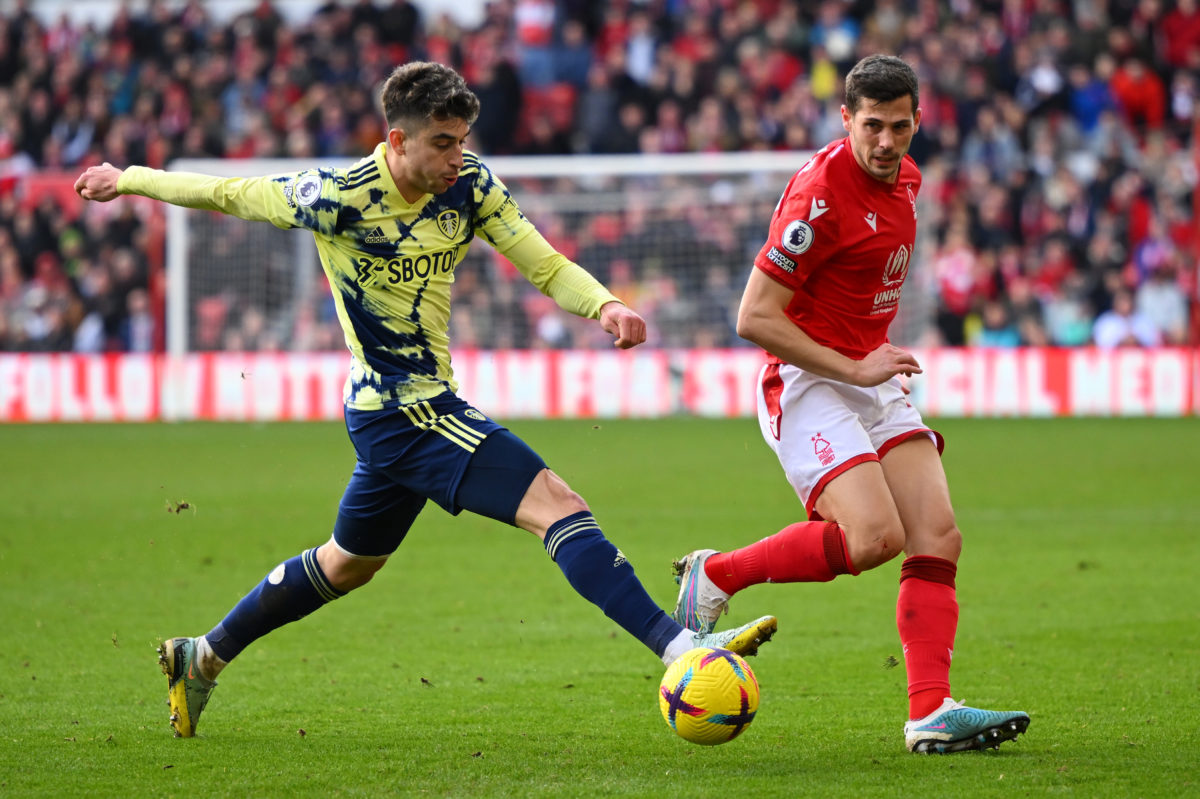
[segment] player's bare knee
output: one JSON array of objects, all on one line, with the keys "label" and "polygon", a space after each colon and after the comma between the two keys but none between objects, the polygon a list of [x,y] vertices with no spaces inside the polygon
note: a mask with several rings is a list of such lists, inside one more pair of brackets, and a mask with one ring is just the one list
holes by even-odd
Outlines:
[{"label": "player's bare knee", "polygon": [[886,521],[881,520],[863,525],[852,531],[847,528],[847,549],[852,565],[856,571],[866,571],[877,567],[893,559],[903,551],[905,542],[904,530],[897,520]]},{"label": "player's bare knee", "polygon": [[385,561],[375,560],[347,559],[346,566],[336,571],[336,575],[326,574],[327,578],[332,586],[338,591],[347,592],[360,587],[370,581],[378,570],[384,565]]},{"label": "player's bare knee", "polygon": [[540,538],[544,538],[546,531],[554,522],[576,513],[589,510],[587,503],[561,478],[549,469],[544,469],[537,476],[527,491],[518,508],[515,525],[531,532]]},{"label": "player's bare knee", "polygon": [[957,563],[961,553],[963,541],[961,531],[953,524],[939,528],[922,547],[924,551],[914,554],[924,554],[939,557]]},{"label": "player's bare knee", "polygon": [[957,563],[963,546],[963,537],[953,518],[951,517],[940,521],[931,521],[917,529],[912,530],[905,545],[905,553],[910,556],[928,556],[937,557]]},{"label": "player's bare knee", "polygon": [[551,470],[545,469],[539,475],[534,484],[537,490],[536,502],[541,512],[540,516],[548,525],[560,519],[578,512],[590,510],[587,504],[564,480]]},{"label": "player's bare knee", "polygon": [[347,592],[358,588],[370,581],[378,570],[386,563],[386,559],[366,558],[353,557],[326,543],[318,551],[318,562],[330,585],[338,591]]},{"label": "player's bare knee", "polygon": [[567,484],[564,480],[551,470],[547,469],[541,474],[546,478],[549,489],[551,501],[557,506],[564,510],[563,516],[578,512],[589,510],[586,501]]}]

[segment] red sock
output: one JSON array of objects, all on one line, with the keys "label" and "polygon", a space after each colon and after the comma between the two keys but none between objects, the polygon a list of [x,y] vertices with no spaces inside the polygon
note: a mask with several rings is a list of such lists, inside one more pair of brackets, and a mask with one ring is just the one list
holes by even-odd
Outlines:
[{"label": "red sock", "polygon": [[790,525],[777,533],[740,549],[710,556],[704,565],[706,575],[719,589],[731,595],[749,586],[767,582],[826,582],[841,574],[857,574],[849,560],[843,531],[834,522],[803,522]]},{"label": "red sock", "polygon": [[922,718],[937,708],[950,693],[949,673],[958,620],[958,607],[955,591],[956,566],[953,562],[933,556],[911,556],[902,563],[897,609],[897,624],[907,670],[910,720]]}]

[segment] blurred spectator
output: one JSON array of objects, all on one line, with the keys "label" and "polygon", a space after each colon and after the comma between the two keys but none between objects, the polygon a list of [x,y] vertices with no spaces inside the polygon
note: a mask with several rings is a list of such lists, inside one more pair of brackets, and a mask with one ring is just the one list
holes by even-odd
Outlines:
[{"label": "blurred spectator", "polygon": [[373,18],[368,21],[376,27],[383,42],[397,47],[397,60],[407,60],[420,41],[421,27],[421,12],[415,5],[407,0],[384,0],[382,8],[372,14]]},{"label": "blurred spectator", "polygon": [[1188,308],[1187,299],[1179,285],[1173,252],[1170,257],[1158,263],[1151,271],[1147,278],[1136,290],[1134,305],[1137,314],[1149,320],[1155,329],[1161,342],[1170,345],[1185,345],[1188,323]]},{"label": "blurred spectator", "polygon": [[[1180,138],[1186,138],[1197,116],[1198,88],[1197,78],[1195,73],[1182,70],[1174,74],[1170,88],[1169,104],[1171,127]],[[1200,73],[1200,67],[1197,67],[1196,73]]]},{"label": "blurred spectator", "polygon": [[1070,87],[1069,94],[1069,106],[1075,121],[1085,136],[1090,136],[1096,129],[1104,112],[1117,110],[1117,101],[1110,87],[1110,80],[1115,67],[1112,57],[1106,53],[1097,57],[1096,71],[1092,72],[1086,64],[1078,63],[1071,66],[1068,74]]},{"label": "blurred spectator", "polygon": [[1095,315],[1090,306],[1086,281],[1080,273],[1074,271],[1067,274],[1060,284],[1044,299],[1045,317],[1045,326],[1049,341],[1052,345],[1069,347],[1085,345],[1091,340],[1093,322]]},{"label": "blurred spectator", "polygon": [[71,95],[66,101],[61,114],[54,123],[50,132],[50,140],[58,144],[60,154],[58,166],[69,167],[78,164],[92,146],[95,130],[94,122],[84,116],[83,101],[78,95]]},{"label": "blurred spectator", "polygon": [[1162,79],[1156,74],[1138,57],[1129,57],[1114,73],[1110,82],[1110,87],[1127,121],[1138,131],[1151,131],[1161,129],[1166,117],[1166,94]]},{"label": "blurred spectator", "polygon": [[1163,16],[1159,29],[1165,44],[1164,58],[1168,66],[1176,69],[1200,70],[1200,5],[1194,0],[1176,0],[1172,9]]},{"label": "blurred spectator", "polygon": [[989,171],[994,181],[1003,182],[1007,176],[1023,167],[1023,156],[1017,136],[990,106],[984,106],[978,110],[975,127],[963,141],[961,158],[965,164],[984,165]]},{"label": "blurred spectator", "polygon": [[639,84],[645,85],[649,82],[654,70],[658,42],[651,18],[647,10],[632,10],[626,35],[626,54],[625,61],[627,74]]},{"label": "blurred spectator", "polygon": [[552,82],[555,76],[555,64],[552,50],[556,14],[554,0],[516,0],[513,12],[517,50],[519,55],[519,72],[522,85],[528,87],[540,87]]},{"label": "blurred spectator", "polygon": [[1160,343],[1159,334],[1153,323],[1147,316],[1135,310],[1133,297],[1128,290],[1121,289],[1113,297],[1113,307],[1098,316],[1095,321],[1092,334],[1093,341],[1096,346],[1107,348],[1126,346],[1155,346]]},{"label": "blurred spectator", "polygon": [[578,137],[582,143],[581,150],[588,153],[604,152],[606,134],[612,120],[615,116],[618,99],[617,94],[610,82],[608,69],[602,64],[594,64],[589,72],[587,86],[580,98],[578,110]]},{"label": "blurred spectator", "polygon": [[155,338],[155,323],[150,310],[149,297],[145,289],[137,288],[130,291],[127,297],[127,313],[121,321],[119,334],[122,351],[140,353],[153,351]]},{"label": "blurred spectator", "polygon": [[1117,110],[1100,110],[1096,124],[1086,142],[1088,150],[1098,162],[1124,165],[1128,167],[1137,167],[1141,161],[1141,155],[1137,138],[1127,125],[1122,122]]},{"label": "blurred spectator", "polygon": [[516,148],[517,154],[526,155],[567,155],[573,152],[570,138],[565,132],[556,128],[550,118],[544,115],[537,115],[530,120],[526,141]]},{"label": "blurred spectator", "polygon": [[972,307],[976,297],[990,294],[987,276],[981,274],[981,263],[977,253],[970,245],[965,224],[954,224],[947,233],[945,241],[933,261],[933,268],[938,287],[939,299],[937,325],[945,343],[958,347],[965,343],[965,320]]},{"label": "blurred spectator", "polygon": [[1031,346],[1045,346],[1050,344],[1050,339],[1045,326],[1045,314],[1041,304],[1034,294],[1029,280],[1023,277],[1016,277],[1008,283],[1008,298],[1013,318],[1017,327],[1022,345]]},{"label": "blurred spectator", "polygon": [[1005,301],[998,299],[989,299],[984,303],[980,316],[977,333],[969,337],[969,344],[982,347],[1016,347],[1022,343],[1019,330]]},{"label": "blurred spectator", "polygon": [[592,51],[588,41],[585,27],[579,20],[569,19],[563,22],[561,37],[552,54],[554,80],[568,83],[580,90],[587,85],[588,77],[593,61]]},{"label": "blurred spectator", "polygon": [[473,127],[473,136],[479,148],[485,152],[510,153],[514,149],[522,104],[521,84],[511,64],[497,56],[487,56],[479,65],[471,88],[478,95],[481,105],[480,115]]},{"label": "blurred spectator", "polygon": [[1063,106],[1066,92],[1066,82],[1060,70],[1059,63],[1054,53],[1048,48],[1037,50],[1030,41],[1017,42],[1017,52],[1021,58],[1019,63],[1020,73],[1014,92],[1014,96],[1020,106],[1031,116],[1049,115]]},{"label": "blurred spectator", "polygon": [[847,14],[847,6],[839,0],[824,0],[819,5],[816,18],[810,29],[810,46],[823,48],[843,76],[857,59],[857,45],[860,33],[860,25],[858,21]]},{"label": "blurred spectator", "polygon": [[640,150],[641,134],[646,125],[645,113],[640,103],[629,101],[618,106],[616,120],[611,120],[603,135],[599,152],[612,154],[635,153]]}]

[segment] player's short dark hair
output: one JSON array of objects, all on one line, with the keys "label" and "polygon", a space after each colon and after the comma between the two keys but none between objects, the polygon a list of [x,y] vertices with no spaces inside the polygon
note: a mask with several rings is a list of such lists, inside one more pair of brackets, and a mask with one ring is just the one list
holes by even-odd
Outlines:
[{"label": "player's short dark hair", "polygon": [[906,96],[911,96],[914,114],[919,106],[919,95],[918,80],[914,71],[907,63],[897,57],[877,54],[865,57],[852,68],[845,80],[845,105],[852,115],[857,111],[864,100],[887,103]]},{"label": "player's short dark hair", "polygon": [[430,62],[410,62],[397,67],[385,81],[380,96],[385,118],[389,127],[402,129],[409,133],[422,127],[432,120],[461,119],[470,125],[474,123],[480,111],[479,100],[456,71],[446,65]]}]

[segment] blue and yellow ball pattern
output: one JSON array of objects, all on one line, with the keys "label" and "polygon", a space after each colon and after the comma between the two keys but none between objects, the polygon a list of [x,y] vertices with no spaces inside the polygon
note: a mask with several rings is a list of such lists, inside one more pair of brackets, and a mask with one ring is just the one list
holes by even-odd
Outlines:
[{"label": "blue and yellow ball pattern", "polygon": [[725,743],[739,736],[753,721],[759,705],[760,691],[756,677],[745,660],[734,652],[722,649],[702,647],[690,650],[670,665],[661,682],[659,693],[660,710],[671,729],[684,739],[702,745],[715,745]]}]

